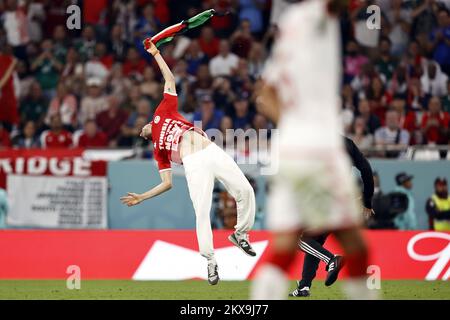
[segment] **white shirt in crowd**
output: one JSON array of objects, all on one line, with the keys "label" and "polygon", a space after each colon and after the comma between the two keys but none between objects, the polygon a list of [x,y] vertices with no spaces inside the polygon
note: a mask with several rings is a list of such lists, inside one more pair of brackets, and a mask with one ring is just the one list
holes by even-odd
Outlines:
[{"label": "white shirt in crowd", "polygon": [[28,43],[30,39],[28,31],[28,22],[26,14],[21,10],[14,11],[8,11],[4,13],[3,18],[3,26],[6,32],[7,40],[10,45],[14,47],[24,45]]},{"label": "white shirt in crowd", "polygon": [[232,53],[228,53],[226,56],[218,55],[212,59],[211,60],[209,65],[211,76],[215,77],[218,76],[227,76],[231,75],[232,71],[237,68],[239,60],[238,56]]}]

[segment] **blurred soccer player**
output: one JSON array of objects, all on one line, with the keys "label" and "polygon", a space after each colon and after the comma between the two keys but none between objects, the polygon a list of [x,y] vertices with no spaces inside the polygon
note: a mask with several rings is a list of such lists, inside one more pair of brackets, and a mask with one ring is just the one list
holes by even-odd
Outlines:
[{"label": "blurred soccer player", "polygon": [[210,212],[215,177],[221,182],[236,201],[237,209],[237,222],[234,233],[229,236],[230,241],[248,255],[255,256],[256,254],[249,242],[248,233],[253,225],[255,217],[255,197],[254,192],[249,182],[232,158],[216,145],[209,140],[203,131],[195,127],[179,114],[177,109],[178,105],[174,76],[154,44],[150,43],[149,53],[153,55],[161,71],[165,81],[163,99],[155,111],[152,122],[143,127],[141,136],[154,142],[154,157],[157,162],[162,182],[157,186],[142,194],[131,193],[121,198],[122,202],[129,206],[133,206],[163,193],[172,187],[171,161],[184,164],[188,188],[196,216],[196,228],[200,254],[208,260],[208,282],[212,285],[218,284],[219,279],[217,263],[214,256],[213,241],[210,218]]},{"label": "blurred soccer player", "polygon": [[350,163],[343,147],[342,138],[338,133],[342,130],[339,116],[341,67],[339,23],[336,14],[341,0],[308,0],[291,6],[280,20],[280,36],[275,45],[273,55],[264,75],[266,83],[259,100],[265,114],[278,123],[279,133],[280,169],[274,179],[269,202],[268,226],[274,232],[268,259],[258,271],[251,289],[251,299],[282,299],[287,296],[288,282],[286,275],[295,258],[298,238],[302,231],[309,230],[318,234],[328,231],[333,233],[342,247],[346,256],[350,280],[346,284],[346,292],[350,298],[361,299],[371,298],[371,293],[366,286],[366,273],[368,261],[368,250],[359,229],[362,218],[358,208],[356,187],[352,179]]}]

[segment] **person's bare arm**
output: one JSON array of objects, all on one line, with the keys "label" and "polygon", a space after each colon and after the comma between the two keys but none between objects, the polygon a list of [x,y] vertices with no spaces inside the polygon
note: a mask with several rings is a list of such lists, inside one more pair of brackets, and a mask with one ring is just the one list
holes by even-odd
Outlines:
[{"label": "person's bare arm", "polygon": [[258,96],[256,100],[257,109],[259,113],[260,113],[275,124],[277,124],[279,120],[280,116],[280,106],[281,106],[277,92],[275,88],[267,83],[263,83],[259,90]]},{"label": "person's bare arm", "polygon": [[161,183],[148,191],[144,193],[140,194],[132,193],[128,193],[127,195],[120,198],[121,202],[129,207],[137,205],[146,200],[150,199],[159,195],[171,189],[172,187],[172,170],[168,170],[160,172]]},{"label": "person's bare arm", "polygon": [[4,74],[3,75],[0,79],[0,89],[4,86],[9,78],[12,74],[16,66],[17,62],[16,58],[15,60],[14,58]]},{"label": "person's bare arm", "polygon": [[175,78],[167,64],[162,56],[159,51],[154,44],[151,41],[149,42],[150,46],[147,50],[155,59],[160,69],[164,79],[165,80],[164,91],[172,94],[176,94]]}]

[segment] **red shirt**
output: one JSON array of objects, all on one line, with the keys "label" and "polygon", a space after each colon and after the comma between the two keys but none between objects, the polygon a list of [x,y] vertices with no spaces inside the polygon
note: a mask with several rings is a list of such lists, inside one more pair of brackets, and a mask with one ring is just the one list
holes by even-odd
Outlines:
[{"label": "red shirt", "polygon": [[211,42],[207,42],[205,41],[201,38],[199,38],[198,41],[200,47],[203,53],[207,55],[210,58],[212,58],[216,56],[219,52],[219,47],[220,41],[216,38],[212,39]]},{"label": "red shirt", "polygon": [[47,132],[42,134],[44,134],[44,147],[49,149],[54,148],[67,148],[71,146],[72,144],[72,137],[71,133],[65,130],[62,130],[58,133],[56,133],[51,131],[47,131]]},{"label": "red shirt", "polygon": [[131,75],[132,74],[143,74],[144,70],[147,65],[146,61],[142,59],[141,59],[136,62],[126,61],[123,65],[122,69],[123,71],[123,75],[127,77]]},{"label": "red shirt", "polygon": [[[171,161],[181,163],[178,146],[183,133],[194,128],[194,126],[178,113],[177,107],[178,101],[177,96],[172,94],[164,93],[163,99],[156,109],[152,122],[152,138],[154,149],[154,156],[160,171],[171,169]],[[203,132],[199,129],[200,132]]]},{"label": "red shirt", "polygon": [[[17,99],[15,94],[12,74],[6,81],[4,85],[0,90],[0,120],[10,124],[14,124],[18,123],[19,117],[17,107]],[[13,58],[12,56],[0,54],[0,63],[1,77],[6,70],[10,67],[13,62]]]},{"label": "red shirt", "polygon": [[106,135],[102,132],[97,132],[95,136],[91,137],[88,136],[84,133],[80,136],[78,144],[79,147],[90,148],[95,148],[106,147],[108,144],[108,140]]},{"label": "red shirt", "polygon": [[11,142],[9,134],[5,129],[0,129],[0,148],[4,148],[11,147]]},{"label": "red shirt", "polygon": [[431,126],[425,131],[425,135],[428,143],[447,144],[446,137],[442,135],[440,129],[444,128],[448,128],[450,120],[449,113],[445,112],[441,112],[436,115],[432,115],[428,112],[423,115],[421,127],[425,129],[429,119],[437,119],[439,124],[438,126]]}]

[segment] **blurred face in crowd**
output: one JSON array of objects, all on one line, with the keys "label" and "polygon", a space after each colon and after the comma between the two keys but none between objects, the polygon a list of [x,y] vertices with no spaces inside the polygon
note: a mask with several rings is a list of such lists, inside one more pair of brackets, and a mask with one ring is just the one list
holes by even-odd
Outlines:
[{"label": "blurred face in crowd", "polygon": [[264,56],[264,52],[262,44],[255,42],[254,42],[249,53],[249,61],[258,61],[262,60]]},{"label": "blurred face in crowd", "polygon": [[66,63],[75,63],[78,59],[78,54],[75,48],[72,47],[68,49],[66,56]]},{"label": "blurred face in crowd", "polygon": [[193,56],[191,57],[196,57],[200,52],[200,47],[197,40],[192,40],[189,46],[188,51],[189,55]]},{"label": "blurred face in crowd", "polygon": [[143,117],[150,115],[151,109],[149,102],[145,99],[142,99],[138,102],[137,107],[137,113],[140,115],[145,116]]},{"label": "blurred face in crowd", "polygon": [[220,43],[219,47],[219,51],[222,56],[225,56],[229,54],[230,50],[230,46],[228,41],[226,40],[221,40]]},{"label": "blurred face in crowd", "polygon": [[441,10],[438,14],[438,23],[440,27],[444,28],[450,25],[450,22],[449,15],[446,10]]},{"label": "blurred face in crowd", "polygon": [[58,98],[62,99],[63,98],[68,94],[68,91],[66,85],[64,83],[60,82],[57,87],[57,94]]},{"label": "blurred face in crowd", "polygon": [[357,117],[354,121],[354,125],[353,123],[354,129],[354,133],[359,134],[364,134],[364,133],[366,130],[366,121],[361,117]]},{"label": "blurred face in crowd", "polygon": [[365,99],[361,99],[363,100],[360,100],[358,105],[358,109],[361,114],[362,115],[366,116],[370,114],[370,108],[369,101]]},{"label": "blurred face in crowd", "polygon": [[31,99],[36,100],[40,99],[42,96],[42,90],[40,85],[37,81],[33,81],[30,87],[30,95]]},{"label": "blurred face in crowd", "polygon": [[246,115],[248,111],[248,103],[247,99],[243,99],[241,98],[237,100],[236,100],[234,104],[234,106],[236,113],[237,116],[242,117]]},{"label": "blurred face in crowd", "polygon": [[62,121],[60,116],[59,114],[57,115],[53,115],[51,118],[50,124],[51,130],[56,131],[58,131],[62,129]]},{"label": "blurred face in crowd", "polygon": [[439,182],[435,184],[435,191],[438,196],[442,198],[447,198],[448,196],[448,187],[447,183],[443,182]]},{"label": "blurred face in crowd", "polygon": [[90,120],[92,121],[87,121],[85,124],[84,131],[87,136],[91,138],[94,137],[97,133],[97,126],[95,122],[95,121]]},{"label": "blurred face in crowd", "polygon": [[394,110],[391,110],[386,113],[386,125],[389,129],[393,130],[397,130],[399,127],[399,116],[398,112]]},{"label": "blurred face in crowd", "polygon": [[54,41],[60,42],[65,40],[66,36],[66,32],[64,26],[60,25],[59,25],[57,26],[56,26],[53,33],[53,37]]},{"label": "blurred face in crowd", "polygon": [[25,125],[23,131],[25,138],[32,138],[35,136],[36,130],[35,125],[33,121],[28,121]]},{"label": "blurred face in crowd", "polygon": [[406,101],[404,99],[396,98],[391,102],[391,107],[397,111],[398,113],[402,114],[404,112],[406,104]]},{"label": "blurred face in crowd", "polygon": [[220,128],[222,133],[225,134],[226,134],[226,130],[231,129],[233,129],[233,122],[231,118],[227,116],[224,116],[221,121]]},{"label": "blurred face in crowd", "polygon": [[154,9],[153,5],[149,4],[147,4],[144,9],[144,10],[143,14],[146,20],[149,21],[154,20]]},{"label": "blurred face in crowd", "polygon": [[208,65],[202,64],[204,65],[200,65],[197,71],[197,79],[200,80],[206,80],[210,78],[209,69]]},{"label": "blurred face in crowd", "polygon": [[101,58],[105,56],[107,52],[107,48],[105,43],[97,43],[95,47],[95,56],[99,58]]},{"label": "blurred face in crowd", "polygon": [[429,63],[428,66],[428,76],[430,79],[434,79],[436,77],[437,69],[436,65],[433,63]]},{"label": "blurred face in crowd", "polygon": [[114,95],[110,95],[108,98],[108,106],[110,111],[116,111],[119,107],[120,102],[119,98]]},{"label": "blurred face in crowd", "polygon": [[117,24],[118,25],[114,25],[111,31],[111,38],[115,40],[122,40],[123,33],[121,25]]},{"label": "blurred face in crowd", "polygon": [[201,111],[204,117],[208,118],[212,116],[214,109],[214,102],[209,97],[208,99],[204,98],[201,102]]},{"label": "blurred face in crowd", "polygon": [[359,49],[358,45],[355,41],[352,41],[348,42],[346,49],[348,55],[352,56],[356,56],[358,53]]},{"label": "blurred face in crowd", "polygon": [[429,102],[428,108],[431,114],[437,114],[441,112],[441,100],[437,97],[432,97]]},{"label": "blurred face in crowd", "polygon": [[51,52],[53,49],[53,44],[51,40],[48,39],[43,41],[41,47],[42,51],[49,52]]},{"label": "blurred face in crowd", "polygon": [[245,37],[246,36],[250,36],[251,34],[251,25],[249,20],[245,19],[241,22],[241,30]]},{"label": "blurred face in crowd", "polygon": [[212,28],[208,26],[207,26],[203,28],[201,32],[201,37],[204,41],[209,42],[213,40],[214,36],[214,32]]},{"label": "blurred face in crowd", "polygon": [[389,41],[387,39],[383,39],[380,44],[380,50],[381,54],[385,55],[389,55],[391,51],[391,45]]},{"label": "blurred face in crowd", "polygon": [[410,179],[409,180],[403,183],[403,187],[409,190],[411,190],[413,187],[413,181],[414,180]]},{"label": "blurred face in crowd", "polygon": [[[139,130],[140,131],[143,127],[147,125],[147,118],[144,116],[140,116],[136,119],[135,124],[135,128]],[[150,133],[151,135],[151,131],[150,129]]]},{"label": "blurred face in crowd", "polygon": [[144,70],[143,77],[145,81],[150,82],[148,81],[153,81],[155,78],[155,73],[153,68],[151,67],[146,67]]},{"label": "blurred face in crowd", "polygon": [[101,87],[98,85],[90,85],[88,88],[87,92],[90,97],[92,98],[96,98],[100,96],[102,91]]},{"label": "blurred face in crowd", "polygon": [[267,129],[267,119],[262,115],[258,113],[258,114],[255,115],[253,121],[253,127],[257,130]]},{"label": "blurred face in crowd", "polygon": [[83,32],[82,35],[85,41],[91,41],[95,39],[95,31],[93,27],[91,26],[87,26],[83,28]]},{"label": "blurred face in crowd", "polygon": [[138,51],[134,48],[130,48],[127,53],[127,60],[129,60],[131,62],[137,62],[139,59],[139,55]]}]

